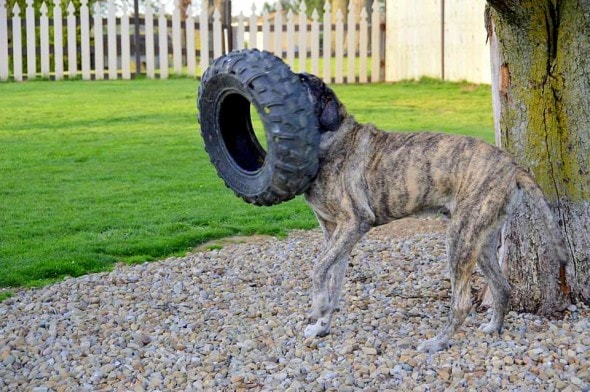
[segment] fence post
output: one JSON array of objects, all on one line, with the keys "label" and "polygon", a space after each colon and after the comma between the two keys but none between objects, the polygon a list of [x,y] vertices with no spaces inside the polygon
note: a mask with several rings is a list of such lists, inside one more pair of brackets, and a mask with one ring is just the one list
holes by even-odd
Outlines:
[{"label": "fence post", "polygon": [[99,1],[94,4],[93,17],[94,21],[95,63],[95,78],[98,80],[102,80],[104,77],[104,59],[103,36],[103,28],[101,11]]},{"label": "fence post", "polygon": [[33,0],[26,0],[27,7],[26,8],[26,31],[27,53],[27,79],[34,79],[36,76],[36,44],[35,21],[35,17],[33,5]]},{"label": "fence post", "polygon": [[13,8],[12,28],[13,35],[13,73],[15,81],[23,81],[22,56],[22,36],[20,12],[20,8],[16,2]]},{"label": "fence post", "polygon": [[153,79],[155,76],[155,60],[154,37],[153,10],[150,0],[145,5],[145,23],[146,53],[145,57],[146,65],[146,74],[148,78]]},{"label": "fence post", "polygon": [[115,4],[114,0],[108,0],[107,7],[107,40],[108,48],[107,46],[108,60],[107,58],[108,66],[108,76],[110,80],[117,79],[117,36],[116,15],[116,11]]},{"label": "fence post", "polygon": [[82,78],[85,80],[91,80],[90,65],[90,34],[89,17],[88,0],[82,0],[80,10],[81,38],[82,70]]},{"label": "fence post", "polygon": [[299,17],[299,72],[303,72],[306,70],[307,48],[307,21],[306,6],[304,0],[302,0],[300,4]]},{"label": "fence post", "polygon": [[75,8],[72,2],[70,1],[67,9],[68,13],[67,20],[67,29],[68,51],[68,66],[69,78],[73,78],[77,77],[78,66],[77,65],[77,34],[76,23]]},{"label": "fence post", "polygon": [[381,24],[378,1],[374,0],[372,4],[371,25],[371,82],[381,81],[380,72],[381,53],[380,42],[381,42],[380,35],[380,24]]},{"label": "fence post", "polygon": [[194,76],[195,74],[196,57],[195,52],[196,48],[195,43],[195,30],[193,13],[192,4],[186,9],[186,17],[185,21],[186,29],[185,31],[186,35],[187,71],[190,76]]},{"label": "fence post", "polygon": [[174,71],[176,75],[182,75],[182,54],[181,31],[181,4],[179,0],[176,0],[174,3],[175,7],[172,16],[172,37],[173,63]]},{"label": "fence post", "polygon": [[131,78],[131,63],[130,40],[129,15],[127,3],[123,2],[122,6],[121,25],[121,66],[122,78],[127,80]]},{"label": "fence post", "polygon": [[353,2],[350,2],[348,7],[347,26],[347,83],[355,83],[356,79],[355,78],[356,44],[356,19],[355,8]]},{"label": "fence post", "polygon": [[54,30],[54,64],[55,80],[59,80],[63,79],[64,68],[63,61],[63,26],[62,17],[63,19],[61,4],[61,0],[54,0],[53,18]]},{"label": "fence post", "polygon": [[327,83],[331,83],[331,57],[332,25],[332,17],[331,6],[329,0],[326,0],[324,6],[323,29],[323,80]]},{"label": "fence post", "polygon": [[8,64],[9,60],[8,55],[8,34],[7,11],[6,4],[5,0],[0,0],[0,80],[7,80],[9,76],[9,68]]},{"label": "fence post", "polygon": [[158,21],[158,39],[159,57],[160,79],[168,79],[168,44],[167,23],[167,19],[165,13],[165,9],[164,5],[160,6]]},{"label": "fence post", "polygon": [[41,67],[41,76],[45,78],[49,77],[49,23],[47,14],[48,10],[47,6],[45,2],[43,2],[40,8],[41,15],[40,16],[40,45]]}]

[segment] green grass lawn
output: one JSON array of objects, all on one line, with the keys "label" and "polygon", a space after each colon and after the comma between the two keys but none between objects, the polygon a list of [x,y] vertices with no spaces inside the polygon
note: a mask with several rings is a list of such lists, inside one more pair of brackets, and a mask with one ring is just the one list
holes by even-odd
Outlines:
[{"label": "green grass lawn", "polygon": [[[316,226],[315,219],[301,197],[274,207],[257,207],[244,203],[222,184],[204,151],[196,116],[196,93],[198,82],[191,79],[149,80],[88,82],[78,81],[50,82],[0,83],[0,287],[36,286],[71,276],[110,269],[116,262],[139,262],[183,254],[206,241],[227,236],[259,234],[283,235],[293,229],[308,229]],[[490,87],[428,81],[393,84],[333,86],[335,91],[359,121],[372,122],[382,128],[402,130],[436,130],[473,135],[489,141],[493,140]]]}]

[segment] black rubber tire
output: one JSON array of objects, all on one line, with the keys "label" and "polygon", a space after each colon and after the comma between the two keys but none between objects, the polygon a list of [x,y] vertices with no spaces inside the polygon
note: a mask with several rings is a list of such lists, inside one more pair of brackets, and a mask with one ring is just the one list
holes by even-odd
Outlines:
[{"label": "black rubber tire", "polygon": [[[226,185],[247,202],[259,205],[274,205],[293,198],[307,189],[317,173],[319,165],[319,130],[311,102],[301,81],[282,60],[267,52],[253,49],[232,52],[215,60],[203,75],[199,89],[197,103],[202,136],[211,161]],[[254,105],[264,127],[267,147],[266,152],[256,137],[251,123],[250,104]]]}]

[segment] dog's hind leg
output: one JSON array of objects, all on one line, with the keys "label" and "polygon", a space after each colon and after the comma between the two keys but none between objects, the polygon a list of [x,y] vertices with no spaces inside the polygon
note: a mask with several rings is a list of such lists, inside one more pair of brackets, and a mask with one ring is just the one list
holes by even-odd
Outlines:
[{"label": "dog's hind leg", "polygon": [[479,255],[481,231],[476,225],[470,225],[466,222],[469,218],[465,217],[461,218],[454,217],[449,225],[447,235],[447,249],[451,283],[451,306],[447,323],[435,338],[429,339],[418,346],[418,351],[429,352],[436,352],[448,348],[448,343],[450,339],[464,321],[471,307],[470,277]]},{"label": "dog's hind leg", "polygon": [[318,320],[314,323],[307,326],[304,332],[305,337],[321,336],[325,336],[329,333],[331,320],[334,309],[337,302],[345,271],[349,254],[354,246],[369,229],[370,226],[354,222],[347,222],[346,224],[337,226],[334,231],[326,249],[314,266],[313,279],[313,289],[312,310],[311,319]]},{"label": "dog's hind leg", "polygon": [[482,251],[478,263],[479,268],[485,277],[491,290],[494,303],[493,313],[491,321],[487,324],[483,324],[480,328],[483,332],[490,333],[496,332],[501,333],[505,314],[508,309],[511,293],[511,288],[498,263],[497,252],[498,243],[500,232],[499,228],[489,234],[482,247]]}]

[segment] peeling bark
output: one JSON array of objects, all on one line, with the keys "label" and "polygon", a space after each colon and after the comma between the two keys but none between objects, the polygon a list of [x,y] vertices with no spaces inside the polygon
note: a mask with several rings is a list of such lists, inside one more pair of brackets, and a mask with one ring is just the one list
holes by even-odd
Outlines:
[{"label": "peeling bark", "polygon": [[534,208],[525,201],[522,208],[506,230],[506,247],[505,269],[514,289],[512,305],[517,310],[547,314],[562,307],[565,299],[590,303],[590,38],[590,3],[585,0],[523,0],[518,2],[507,0],[488,0],[491,11],[487,12],[492,55],[492,88],[497,143],[513,154],[519,163],[531,170],[550,202],[565,236],[571,261],[566,270],[561,271],[553,260],[550,249],[545,249],[544,240],[548,234],[537,223]]}]

